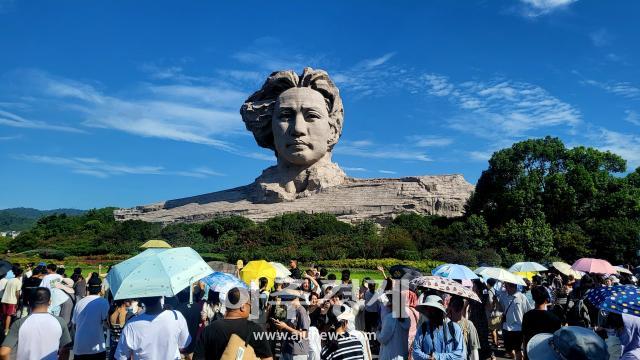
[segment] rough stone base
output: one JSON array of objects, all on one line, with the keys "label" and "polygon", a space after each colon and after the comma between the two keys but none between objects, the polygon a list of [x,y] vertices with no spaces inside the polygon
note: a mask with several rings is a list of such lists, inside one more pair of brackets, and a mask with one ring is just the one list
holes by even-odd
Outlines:
[{"label": "rough stone base", "polygon": [[240,215],[259,222],[284,213],[298,212],[335,214],[339,220],[352,223],[364,220],[370,220],[380,224],[386,224],[397,215],[404,212],[414,212],[427,215],[440,215],[450,217],[463,215],[464,206],[474,187],[464,179],[462,175],[440,175],[432,176],[407,177],[398,179],[360,179],[348,178],[344,184],[324,189],[309,196],[290,201],[271,203],[255,203],[251,201],[254,184],[227,190],[127,209],[119,209],[114,212],[115,218],[121,221],[136,219],[151,222],[160,222],[165,224],[183,222],[203,222],[220,215]]}]

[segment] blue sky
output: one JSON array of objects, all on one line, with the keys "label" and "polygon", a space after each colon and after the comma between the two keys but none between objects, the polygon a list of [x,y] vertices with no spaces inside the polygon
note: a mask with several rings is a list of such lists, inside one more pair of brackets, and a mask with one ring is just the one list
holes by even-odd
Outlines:
[{"label": "blue sky", "polygon": [[0,202],[0,208],[22,206],[41,208],[131,206],[220,190],[249,183],[275,161],[271,152],[258,148],[239,117],[239,107],[272,71],[308,67],[326,69],[340,87],[345,109],[344,131],[333,158],[352,176],[365,178],[458,173],[474,184],[492,152],[522,139],[551,135],[560,137],[570,146],[585,145],[613,151],[627,159],[631,169],[640,165],[640,28],[637,24],[639,1],[534,0],[490,1],[341,1],[305,2],[123,1],[113,2],[0,0]]}]

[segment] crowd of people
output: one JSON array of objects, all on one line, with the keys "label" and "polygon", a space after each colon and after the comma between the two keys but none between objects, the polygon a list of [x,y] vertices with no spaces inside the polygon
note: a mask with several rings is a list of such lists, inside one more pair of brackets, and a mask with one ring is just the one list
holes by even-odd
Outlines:
[{"label": "crowd of people", "polygon": [[118,359],[279,359],[283,360],[344,359],[492,360],[499,352],[510,358],[538,360],[557,359],[640,359],[640,317],[602,311],[588,301],[585,296],[597,287],[624,284],[636,285],[637,279],[631,275],[611,276],[584,274],[579,280],[552,270],[535,276],[524,286],[488,279],[476,279],[466,284],[478,297],[481,302],[431,289],[410,287],[405,279],[393,279],[381,268],[382,282],[364,278],[361,282],[352,280],[350,270],[344,270],[337,276],[319,268],[300,269],[294,259],[290,263],[291,277],[270,279],[263,276],[247,287],[234,287],[223,293],[214,291],[201,282],[190,285],[174,297],[148,297],[137,299],[113,300],[108,287],[99,274],[93,272],[86,280],[78,268],[68,277],[65,268],[50,264],[16,266],[0,280],[0,318],[3,322],[3,340],[0,349],[0,359],[10,359],[13,353],[17,359]]}]

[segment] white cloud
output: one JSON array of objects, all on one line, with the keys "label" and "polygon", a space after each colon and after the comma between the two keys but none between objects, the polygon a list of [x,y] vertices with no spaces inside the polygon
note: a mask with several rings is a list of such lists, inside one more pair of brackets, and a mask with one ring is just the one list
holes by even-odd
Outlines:
[{"label": "white cloud", "polygon": [[544,128],[563,126],[574,127],[581,122],[581,114],[579,110],[555,97],[539,86],[530,83],[507,80],[497,80],[489,82],[469,81],[458,84],[450,82],[447,77],[437,74],[427,74],[422,77],[424,86],[428,94],[438,97],[444,97],[459,107],[460,112],[449,121],[449,126],[454,129],[490,139],[526,136],[528,131]]},{"label": "white cloud", "polygon": [[396,54],[395,52],[391,52],[383,55],[377,58],[370,59],[366,59],[362,61],[357,65],[356,64],[356,68],[360,68],[360,67],[366,70],[370,70],[386,63]]},{"label": "white cloud", "polygon": [[70,126],[62,125],[58,125],[47,123],[42,121],[30,120],[8,111],[0,110],[0,125],[1,125],[19,128],[33,129],[48,130],[79,133],[85,132],[83,130],[75,128]]},{"label": "white cloud", "polygon": [[75,111],[82,119],[82,124],[89,127],[113,129],[144,137],[151,137],[196,143],[212,146],[222,150],[242,155],[244,154],[226,141],[219,138],[231,134],[245,133],[237,108],[243,97],[241,91],[211,86],[176,84],[172,85],[157,85],[143,84],[136,93],[119,96],[107,95],[88,84],[68,79],[54,77],[40,71],[28,71],[21,74],[28,83],[31,91],[50,101],[57,102],[59,107]]},{"label": "white cloud", "polygon": [[584,79],[582,83],[597,87],[602,89],[609,93],[613,94],[630,99],[640,99],[640,88],[629,82],[601,82],[591,79]]},{"label": "white cloud", "polygon": [[554,12],[566,8],[573,3],[577,2],[577,0],[519,0],[523,5],[521,10],[521,14],[528,17],[536,17]]},{"label": "white cloud", "polygon": [[103,178],[121,175],[165,175],[195,177],[201,178],[215,176],[223,176],[224,174],[217,172],[205,167],[201,167],[186,171],[170,171],[161,166],[136,166],[108,163],[96,158],[76,157],[65,157],[41,155],[20,154],[14,156],[15,159],[67,168],[73,173]]},{"label": "white cloud", "polygon": [[420,147],[439,147],[451,145],[454,142],[452,138],[433,136],[419,136],[411,136],[407,137],[407,140],[414,143],[415,146]]},{"label": "white cloud", "polygon": [[388,170],[378,170],[379,173],[386,174],[397,174],[397,172]]},{"label": "white cloud", "polygon": [[334,153],[336,154],[368,158],[389,159],[415,161],[425,161],[423,162],[433,161],[423,152],[403,145],[395,144],[375,144],[369,141],[365,144],[343,140],[334,148]]},{"label": "white cloud", "polygon": [[630,110],[626,110],[625,112],[626,116],[625,117],[625,121],[635,125],[640,126],[640,114],[636,111]]},{"label": "white cloud", "polygon": [[636,134],[627,134],[601,128],[593,134],[591,136],[595,141],[599,148],[610,151],[621,156],[622,157],[627,160],[630,168],[634,169],[640,165],[640,136]]},{"label": "white cloud", "polygon": [[364,172],[369,171],[365,168],[359,167],[341,167],[343,170],[355,172]]},{"label": "white cloud", "polygon": [[489,151],[471,151],[467,153],[470,159],[477,161],[483,161],[481,162],[487,161],[490,159],[493,153]]},{"label": "white cloud", "polygon": [[294,70],[299,72],[305,67],[309,66],[313,67],[326,62],[322,61],[321,56],[309,56],[305,54],[297,53],[295,50],[291,49],[279,39],[271,37],[262,37],[255,40],[246,50],[237,52],[232,54],[232,58],[244,64],[251,65],[252,67],[266,70],[270,72],[282,70]]}]

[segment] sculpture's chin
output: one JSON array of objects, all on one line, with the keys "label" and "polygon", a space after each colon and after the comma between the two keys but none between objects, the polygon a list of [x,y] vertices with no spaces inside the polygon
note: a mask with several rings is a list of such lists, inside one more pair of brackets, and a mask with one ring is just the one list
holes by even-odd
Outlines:
[{"label": "sculpture's chin", "polygon": [[282,160],[293,165],[300,166],[310,166],[317,162],[323,156],[315,156],[308,154],[304,152],[297,152],[291,153],[282,156]]}]

